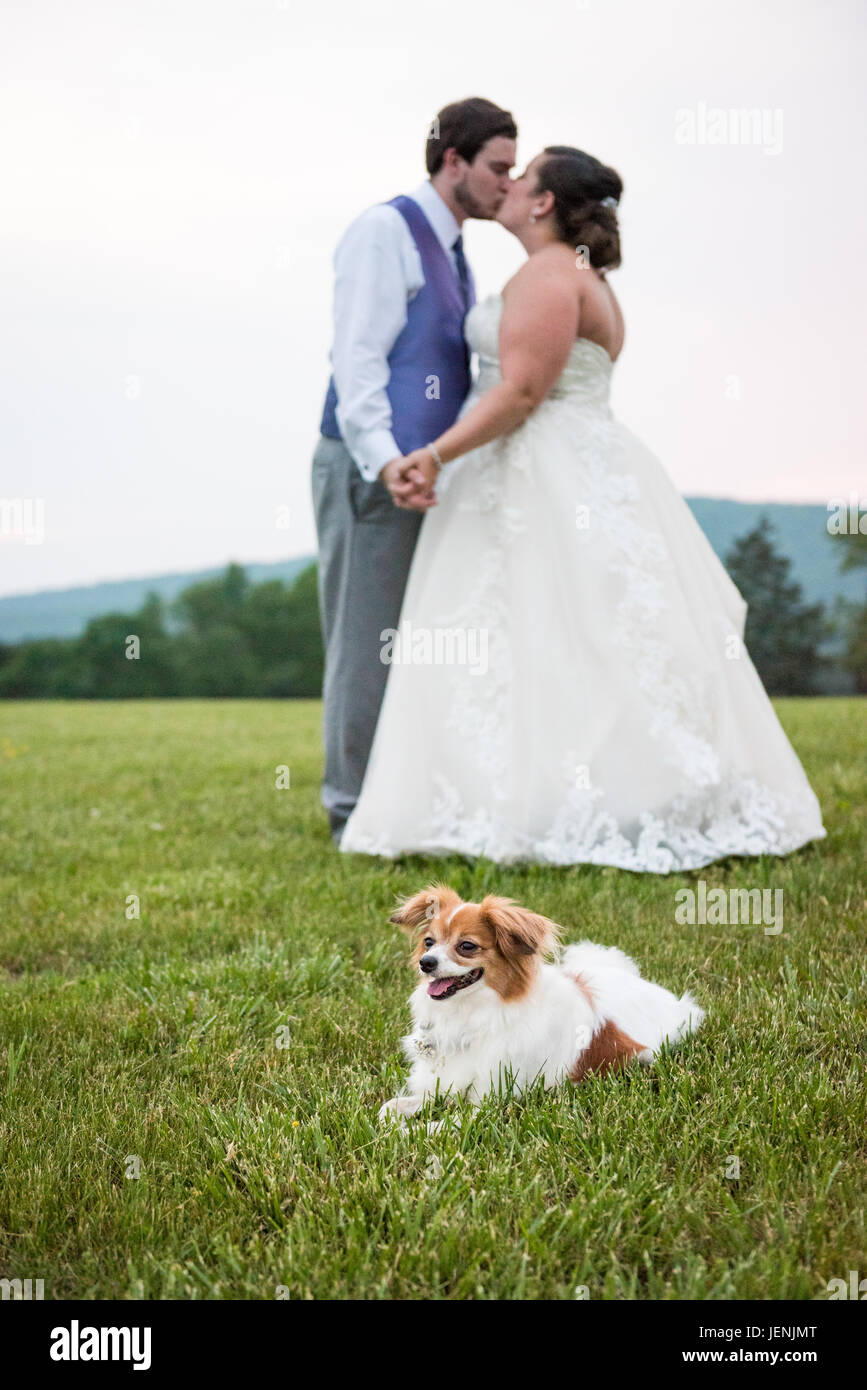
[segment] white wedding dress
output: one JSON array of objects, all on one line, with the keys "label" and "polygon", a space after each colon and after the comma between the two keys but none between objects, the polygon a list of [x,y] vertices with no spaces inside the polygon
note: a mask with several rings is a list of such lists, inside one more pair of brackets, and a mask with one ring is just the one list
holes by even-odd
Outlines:
[{"label": "white wedding dress", "polygon": [[[501,862],[592,863],[658,873],[697,868],[726,855],[785,854],[825,835],[819,805],[741,641],[747,606],[656,457],[612,416],[608,397],[613,364],[602,346],[579,338],[554,389],[523,426],[446,467],[438,485],[439,503],[424,518],[408,582],[396,641],[382,643],[393,658],[364,786],[341,839],[341,851],[379,855],[460,853]],[[498,335],[501,295],[476,304],[467,319],[467,337],[480,359],[480,376],[464,409],[499,380]]]}]

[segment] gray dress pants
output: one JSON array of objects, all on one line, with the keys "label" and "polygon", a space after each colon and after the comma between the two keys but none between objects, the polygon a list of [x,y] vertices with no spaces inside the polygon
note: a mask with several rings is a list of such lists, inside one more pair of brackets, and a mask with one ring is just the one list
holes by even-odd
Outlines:
[{"label": "gray dress pants", "polygon": [[398,626],[403,595],[423,514],[396,508],[382,482],[365,482],[342,440],[321,437],[313,457],[312,488],[318,540],[318,587],[325,656],[323,699],[323,733],[326,759],[321,801],[329,814],[332,834],[337,838],[359,796],[387,679],[388,665],[380,661],[384,629]]}]

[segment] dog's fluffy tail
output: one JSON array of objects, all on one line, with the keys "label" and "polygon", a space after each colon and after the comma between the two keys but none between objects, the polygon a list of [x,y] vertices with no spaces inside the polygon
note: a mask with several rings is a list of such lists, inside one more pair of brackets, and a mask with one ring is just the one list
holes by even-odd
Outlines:
[{"label": "dog's fluffy tail", "polygon": [[610,1021],[654,1055],[666,1040],[671,1044],[682,1041],[689,1033],[697,1031],[705,1017],[705,1012],[691,994],[685,993],[679,998],[661,986],[642,977],[637,964],[616,947],[605,947],[586,941],[566,948],[561,959],[561,969],[570,976],[579,976],[600,1022]]}]

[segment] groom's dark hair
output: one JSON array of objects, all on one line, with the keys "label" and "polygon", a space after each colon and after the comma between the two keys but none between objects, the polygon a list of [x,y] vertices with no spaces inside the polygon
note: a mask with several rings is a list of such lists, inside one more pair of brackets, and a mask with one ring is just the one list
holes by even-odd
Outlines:
[{"label": "groom's dark hair", "polygon": [[446,150],[453,147],[460,156],[468,162],[472,162],[482,147],[491,139],[500,136],[517,140],[517,126],[511,113],[482,98],[474,97],[447,105],[440,111],[429,127],[426,148],[426,166],[429,174],[434,175],[441,168]]}]

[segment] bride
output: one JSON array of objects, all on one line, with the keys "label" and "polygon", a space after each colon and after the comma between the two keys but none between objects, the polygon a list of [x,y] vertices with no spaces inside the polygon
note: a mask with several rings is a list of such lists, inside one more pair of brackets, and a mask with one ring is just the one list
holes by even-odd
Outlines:
[{"label": "bride", "polygon": [[523,245],[529,258],[503,291],[473,307],[466,321],[467,342],[479,354],[480,376],[457,422],[429,446],[405,458],[389,483],[397,505],[429,509],[416,548],[397,633],[383,632],[382,659],[392,665],[362,793],[342,835],[341,850],[380,855],[461,853],[501,862],[592,863],[659,873],[698,868],[727,855],[783,855],[825,835],[818,803],[742,643],[747,606],[656,457],[611,414],[608,388],[624,335],[622,313],[605,275],[621,263],[616,207],[623,187],[617,172],[571,147],[548,147],[512,185],[497,218]]}]

